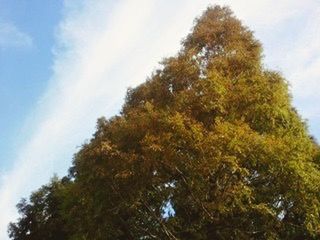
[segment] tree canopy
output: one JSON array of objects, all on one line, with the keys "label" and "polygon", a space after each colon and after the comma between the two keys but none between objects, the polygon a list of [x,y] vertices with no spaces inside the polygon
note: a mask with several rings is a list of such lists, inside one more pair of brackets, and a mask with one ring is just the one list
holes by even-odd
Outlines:
[{"label": "tree canopy", "polygon": [[266,69],[262,61],[262,45],[254,37],[252,32],[237,19],[228,7],[210,7],[197,19],[191,32],[182,42],[181,50],[174,56],[163,60],[162,67],[157,70],[142,84],[135,88],[129,89],[121,113],[109,119],[99,118],[95,134],[75,155],[69,176],[54,180],[31,195],[30,200],[22,200],[18,206],[21,217],[9,226],[9,235],[13,240],[62,239],[74,240],[137,239],[315,239],[320,239],[320,161],[319,146],[309,134],[306,125],[292,105],[287,83],[280,73]]}]

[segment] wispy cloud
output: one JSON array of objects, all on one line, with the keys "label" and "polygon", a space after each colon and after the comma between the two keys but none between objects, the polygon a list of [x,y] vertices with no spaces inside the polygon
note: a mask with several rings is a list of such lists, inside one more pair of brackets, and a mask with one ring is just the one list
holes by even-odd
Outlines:
[{"label": "wispy cloud", "polygon": [[28,141],[17,150],[19,154],[11,171],[1,177],[0,190],[0,239],[5,239],[7,224],[16,217],[16,211],[14,206],[21,196],[25,196],[45,182],[55,171],[63,175],[71,162],[71,158],[76,149],[94,130],[96,118],[103,115],[109,116],[115,114],[119,109],[128,86],[133,86],[145,80],[161,58],[174,54],[179,47],[180,41],[188,32],[195,16],[199,15],[206,8],[207,4],[221,3],[230,5],[239,17],[246,20],[250,27],[261,30],[261,37],[266,27],[273,27],[286,21],[296,16],[295,6],[300,6],[299,1],[284,1],[280,5],[278,1],[264,0],[260,6],[256,1],[239,0],[235,1],[185,0],[170,1],[140,0],[111,1],[101,0],[91,1],[66,0],[64,4],[64,14],[57,32],[57,41],[54,51],[53,75],[43,96],[39,101],[37,109],[31,115],[26,127],[33,129]]},{"label": "wispy cloud", "polygon": [[25,33],[19,29],[13,24],[8,22],[0,22],[0,49],[15,48],[28,47],[32,46],[33,41],[31,37],[26,33]]}]

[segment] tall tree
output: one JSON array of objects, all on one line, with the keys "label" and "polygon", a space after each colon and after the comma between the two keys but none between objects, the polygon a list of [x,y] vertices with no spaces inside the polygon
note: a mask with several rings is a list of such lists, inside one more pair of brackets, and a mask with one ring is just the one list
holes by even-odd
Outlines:
[{"label": "tall tree", "polygon": [[[192,32],[184,39],[180,52],[175,56],[164,60],[162,68],[154,72],[146,82],[133,89],[129,89],[121,114],[108,120],[102,118],[98,120],[97,129],[93,137],[75,156],[73,166],[70,170],[70,184],[62,192],[61,214],[71,237],[66,239],[211,239],[318,239],[320,235],[320,190],[319,147],[309,135],[304,122],[292,106],[287,84],[280,73],[265,69],[261,60],[262,48],[249,29],[242,25],[229,8],[216,6],[208,8],[196,22]],[[11,230],[11,237],[20,230],[18,222]],[[26,219],[22,217],[20,223]]]}]

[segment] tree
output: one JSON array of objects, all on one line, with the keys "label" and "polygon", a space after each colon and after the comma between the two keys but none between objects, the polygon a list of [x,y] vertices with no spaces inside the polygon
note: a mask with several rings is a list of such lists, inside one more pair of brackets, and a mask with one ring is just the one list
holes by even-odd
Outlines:
[{"label": "tree", "polygon": [[[292,105],[286,81],[279,73],[265,69],[261,60],[262,48],[251,31],[242,25],[229,8],[216,6],[207,9],[201,17],[197,19],[193,30],[182,43],[182,48],[176,56],[163,60],[162,68],[154,72],[146,82],[133,89],[129,89],[121,114],[108,120],[102,118],[98,120],[97,129],[90,142],[84,145],[75,156],[69,179],[70,183],[63,193],[61,207],[70,238],[65,239],[273,239],[316,239],[320,237],[320,188],[316,183],[320,182],[319,159],[319,146],[308,133],[306,125]],[[16,223],[17,229],[11,228],[11,236],[20,228]]]},{"label": "tree", "polygon": [[31,195],[30,200],[22,199],[17,206],[18,209],[21,216],[17,223],[10,223],[9,228],[9,237],[15,240],[41,240],[45,239],[50,240],[56,240],[67,239],[67,230],[64,226],[64,222],[62,219],[60,211],[60,207],[62,200],[59,196],[64,184],[56,177],[54,177],[49,184],[42,187]]}]

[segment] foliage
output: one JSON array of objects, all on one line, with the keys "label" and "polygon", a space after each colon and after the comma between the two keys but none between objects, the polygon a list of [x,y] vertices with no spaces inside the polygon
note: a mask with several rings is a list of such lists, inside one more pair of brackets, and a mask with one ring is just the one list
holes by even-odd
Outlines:
[{"label": "foliage", "polygon": [[279,73],[265,69],[261,61],[262,46],[233,14],[229,8],[216,6],[207,9],[201,17],[197,19],[193,30],[183,41],[181,50],[176,56],[163,60],[162,68],[154,72],[146,82],[133,89],[129,89],[121,114],[108,120],[102,118],[98,120],[97,130],[89,143],[85,144],[75,156],[73,165],[70,169],[70,175],[62,181],[53,182],[32,195],[29,203],[24,200],[18,205],[22,217],[8,228],[12,239],[81,239],[86,240],[123,239],[320,239],[320,191],[319,146],[308,134],[305,124],[292,106],[286,82]]},{"label": "foliage", "polygon": [[41,240],[45,239],[50,240],[56,240],[67,239],[68,231],[64,226],[65,222],[63,222],[59,207],[62,202],[62,200],[59,195],[63,187],[64,187],[61,181],[54,177],[48,185],[42,187],[31,195],[30,200],[22,199],[17,206],[18,209],[21,216],[16,223],[10,223],[9,228],[9,235],[12,239],[35,240]]}]

